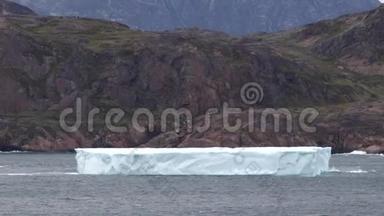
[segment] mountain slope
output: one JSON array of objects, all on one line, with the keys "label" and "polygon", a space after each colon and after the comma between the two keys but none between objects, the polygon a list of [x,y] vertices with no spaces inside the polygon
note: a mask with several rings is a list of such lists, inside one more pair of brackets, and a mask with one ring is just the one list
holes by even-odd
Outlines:
[{"label": "mountain slope", "polygon": [[267,0],[156,0],[84,0],[80,1],[76,0],[17,0],[17,2],[28,6],[43,14],[71,16],[81,16],[106,19],[110,19],[121,22],[133,27],[145,30],[162,30],[173,29],[183,27],[196,27],[221,31],[236,35],[242,35],[254,32],[270,32],[277,31],[318,21],[324,19],[334,18],[341,15],[351,13],[373,9],[379,5],[378,0]]},{"label": "mountain slope", "polygon": [[327,57],[336,58],[341,62],[346,65],[346,67],[357,72],[384,74],[384,38],[382,37],[384,34],[384,7],[379,8],[379,9],[363,15],[346,18],[346,20],[342,19],[338,22],[342,21],[347,22],[352,19],[353,21],[351,25],[346,25],[335,34],[318,41],[313,48],[315,52]]},{"label": "mountain slope", "polygon": [[28,8],[12,2],[10,1],[4,0],[0,0],[0,16],[9,15],[36,15],[32,10]]},{"label": "mountain slope", "polygon": [[[258,34],[243,38],[236,38],[217,32],[188,29],[171,32],[145,32],[131,29],[119,23],[73,17],[11,16],[1,17],[4,24],[0,29],[0,114],[0,146],[4,149],[43,150],[67,150],[79,147],[134,147],[139,146],[164,147],[221,146],[318,145],[332,146],[339,152],[365,148],[382,148],[384,129],[381,125],[383,116],[384,76],[379,74],[356,72],[343,67],[338,60],[339,56],[320,52],[317,47],[334,37],[348,31],[351,26],[368,24],[358,18],[374,15],[374,20],[383,18],[379,8],[371,12],[326,22],[340,24],[339,28],[325,27],[323,32],[324,22],[315,24],[295,30],[272,34]],[[312,106],[322,112],[317,124],[319,129],[317,133],[309,134],[298,131],[291,133],[263,133],[259,131],[252,133],[242,130],[236,133],[230,133],[223,130],[222,125],[215,123],[213,128],[204,133],[190,133],[160,132],[158,122],[154,132],[139,132],[131,130],[121,134],[110,133],[103,123],[104,116],[98,116],[94,132],[87,132],[86,126],[76,133],[65,133],[59,127],[58,118],[62,110],[73,105],[77,97],[82,98],[84,109],[99,108],[103,111],[119,106],[127,112],[126,124],[133,110],[142,107],[152,110],[157,117],[166,108],[187,108],[195,115],[197,124],[201,123],[201,117],[209,108],[220,107],[227,102],[231,107],[250,108],[239,97],[240,88],[249,82],[257,82],[264,88],[265,96],[259,107],[284,107],[297,110]],[[379,41],[382,36],[381,30],[367,27],[372,32],[365,35],[366,41]],[[351,20],[356,23],[342,23],[344,19]]]}]

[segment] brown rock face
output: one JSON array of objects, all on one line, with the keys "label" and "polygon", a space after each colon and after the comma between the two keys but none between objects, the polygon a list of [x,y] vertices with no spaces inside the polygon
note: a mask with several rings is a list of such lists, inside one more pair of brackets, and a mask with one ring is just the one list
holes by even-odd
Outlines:
[{"label": "brown rock face", "polygon": [[[234,38],[221,33],[191,29],[168,32],[145,32],[133,30],[121,24],[98,20],[57,17],[21,16],[1,16],[3,26],[0,30],[0,119],[5,129],[0,135],[1,146],[7,149],[11,148],[38,151],[54,151],[71,150],[78,147],[143,147],[286,146],[309,145],[333,146],[335,153],[384,145],[382,141],[383,136],[382,121],[383,115],[384,77],[379,74],[354,73],[337,62],[324,59],[324,54],[329,58],[342,58],[344,54],[333,54],[327,51],[320,56],[316,48],[332,40],[331,33],[344,34],[324,23],[316,24],[303,29],[275,34],[254,35],[244,38]],[[242,108],[244,113],[238,115],[245,120],[246,116],[245,110],[251,107],[244,102],[240,94],[242,87],[249,82],[257,82],[263,89],[264,96],[257,108],[260,113],[265,107],[287,108],[294,113],[306,107],[319,108],[320,116],[316,123],[317,133],[305,133],[299,130],[289,133],[261,132],[260,127],[250,133],[244,120],[241,129],[235,132],[228,132],[223,128],[221,116],[216,114],[211,128],[204,132],[173,131],[172,128],[165,132],[160,131],[160,115],[165,108],[189,109],[196,124],[201,124],[205,112],[210,108],[222,108],[225,103],[232,107]],[[156,120],[153,130],[141,132],[130,129],[121,133],[113,133],[106,128],[105,117],[110,108],[121,108],[126,114],[119,124],[131,125],[130,119],[137,108],[146,108],[152,111]],[[82,124],[76,133],[65,133],[59,125],[60,114],[65,108],[75,107],[76,98],[81,98]],[[371,33],[364,34],[363,38],[380,43],[382,32],[373,28]],[[94,128],[89,129],[88,113],[94,108],[99,108],[100,113],[94,118]],[[341,25],[357,25],[360,18],[333,21]],[[368,20],[366,28],[371,29],[368,24],[379,25],[375,18],[363,18]],[[380,17],[382,8],[366,16]],[[357,49],[353,41],[346,43],[352,50]],[[372,51],[372,56],[380,52],[379,48]],[[273,124],[268,123],[267,128],[273,128]],[[76,120],[69,117],[70,122]]]},{"label": "brown rock face", "polygon": [[369,154],[383,154],[384,152],[384,147],[381,145],[380,144],[384,141],[382,139],[380,143],[379,144],[379,145],[373,145],[366,148],[363,150],[365,151]]},{"label": "brown rock face", "polygon": [[[383,151],[384,117],[384,102],[374,102],[372,103],[356,103],[350,104],[346,107],[340,105],[325,107],[318,107],[319,116],[310,126],[315,128],[315,131],[308,132],[300,126],[299,117],[303,110],[291,111],[293,122],[293,129],[290,133],[286,128],[287,123],[281,114],[278,124],[280,128],[278,133],[274,129],[276,124],[272,118],[266,120],[267,125],[266,130],[261,129],[261,113],[266,109],[256,109],[254,128],[250,131],[249,111],[245,111],[241,114],[232,116],[242,122],[240,131],[230,132],[223,128],[223,118],[219,114],[212,123],[210,129],[202,133],[195,129],[192,133],[181,136],[173,135],[174,139],[167,139],[168,135],[159,137],[153,140],[162,140],[154,145],[149,141],[150,147],[208,147],[217,146],[226,147],[291,146],[331,146],[334,153],[350,152],[356,150],[363,150],[373,153],[379,153]],[[175,145],[175,140],[180,140],[179,144]],[[196,125],[202,125],[202,122],[197,122]]]}]

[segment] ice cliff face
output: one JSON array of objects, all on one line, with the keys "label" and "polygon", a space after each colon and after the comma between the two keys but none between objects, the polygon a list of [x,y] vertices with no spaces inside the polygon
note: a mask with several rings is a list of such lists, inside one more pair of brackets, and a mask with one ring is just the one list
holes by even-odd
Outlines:
[{"label": "ice cliff face", "polygon": [[76,149],[78,170],[79,174],[102,175],[113,175],[117,174],[126,175],[271,175],[284,176],[288,175],[307,176],[317,176],[329,169],[329,162],[331,155],[331,148],[306,147],[284,148],[192,148],[168,149]]},{"label": "ice cliff face", "polygon": [[196,27],[221,31],[237,35],[247,34],[253,32],[270,32],[277,31],[313,22],[324,19],[333,18],[345,14],[367,10],[375,8],[380,4],[378,0],[267,0],[156,0],[50,0],[14,0],[17,2],[28,6],[41,14],[80,16],[97,18],[110,19],[124,23],[130,26],[146,30],[164,30],[182,27]]}]

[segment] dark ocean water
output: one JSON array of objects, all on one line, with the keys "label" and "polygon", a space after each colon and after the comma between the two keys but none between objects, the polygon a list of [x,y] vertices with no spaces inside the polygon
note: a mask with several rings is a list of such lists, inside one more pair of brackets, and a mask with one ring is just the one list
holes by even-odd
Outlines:
[{"label": "dark ocean water", "polygon": [[376,215],[380,216],[384,215],[384,156],[337,155],[332,158],[331,166],[333,171],[316,178],[294,177],[249,176],[237,177],[204,177],[200,176],[184,177],[93,176],[85,176],[76,174],[75,154],[41,154],[19,153],[0,153],[0,215],[178,215],[211,215],[215,216],[230,215],[238,216],[269,215],[275,216],[284,215]]}]

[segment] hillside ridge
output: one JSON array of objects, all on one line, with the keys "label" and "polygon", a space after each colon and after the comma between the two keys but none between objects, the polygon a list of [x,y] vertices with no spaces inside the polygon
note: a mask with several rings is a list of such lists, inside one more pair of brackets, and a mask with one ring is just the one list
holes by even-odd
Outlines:
[{"label": "hillside ridge", "polygon": [[[373,11],[321,22],[297,29],[271,34],[257,34],[244,37],[233,37],[223,33],[193,28],[162,32],[149,32],[136,30],[115,22],[71,17],[9,15],[1,17],[3,25],[0,29],[0,127],[0,150],[19,149],[23,150],[46,151],[72,150],[78,147],[151,147],[274,146],[313,145],[333,147],[335,152],[345,152],[361,149],[382,153],[384,145],[383,109],[384,85],[384,76],[374,69],[383,67],[382,50],[380,46],[365,50],[372,56],[378,57],[366,62],[364,70],[348,67],[345,52],[360,56],[361,50],[372,45],[363,41],[381,42],[382,30],[375,28],[383,17],[382,7]],[[251,82],[257,82],[265,92],[262,102],[255,107],[260,113],[265,108],[285,108],[291,110],[294,115],[298,115],[300,110],[310,107],[319,111],[320,115],[316,122],[317,133],[304,133],[297,129],[290,133],[276,133],[257,130],[250,133],[245,126],[235,133],[227,131],[222,127],[220,114],[216,115],[211,128],[203,133],[194,130],[190,132],[161,131],[157,121],[154,130],[141,132],[130,129],[123,133],[111,133],[105,126],[103,116],[97,117],[94,131],[88,131],[86,125],[74,133],[67,133],[60,128],[59,115],[65,108],[74,107],[77,98],[82,98],[84,109],[89,110],[96,107],[103,111],[118,107],[127,112],[123,123],[129,125],[129,119],[137,108],[148,108],[157,118],[165,108],[184,108],[190,110],[196,124],[201,124],[206,111],[213,107],[222,109],[224,103],[247,111],[250,107],[239,94],[243,86]],[[333,40],[346,44],[345,49],[334,49],[338,52],[333,54],[332,48]],[[351,31],[363,36],[350,38]],[[237,116],[242,119],[248,116],[246,112]]]}]

